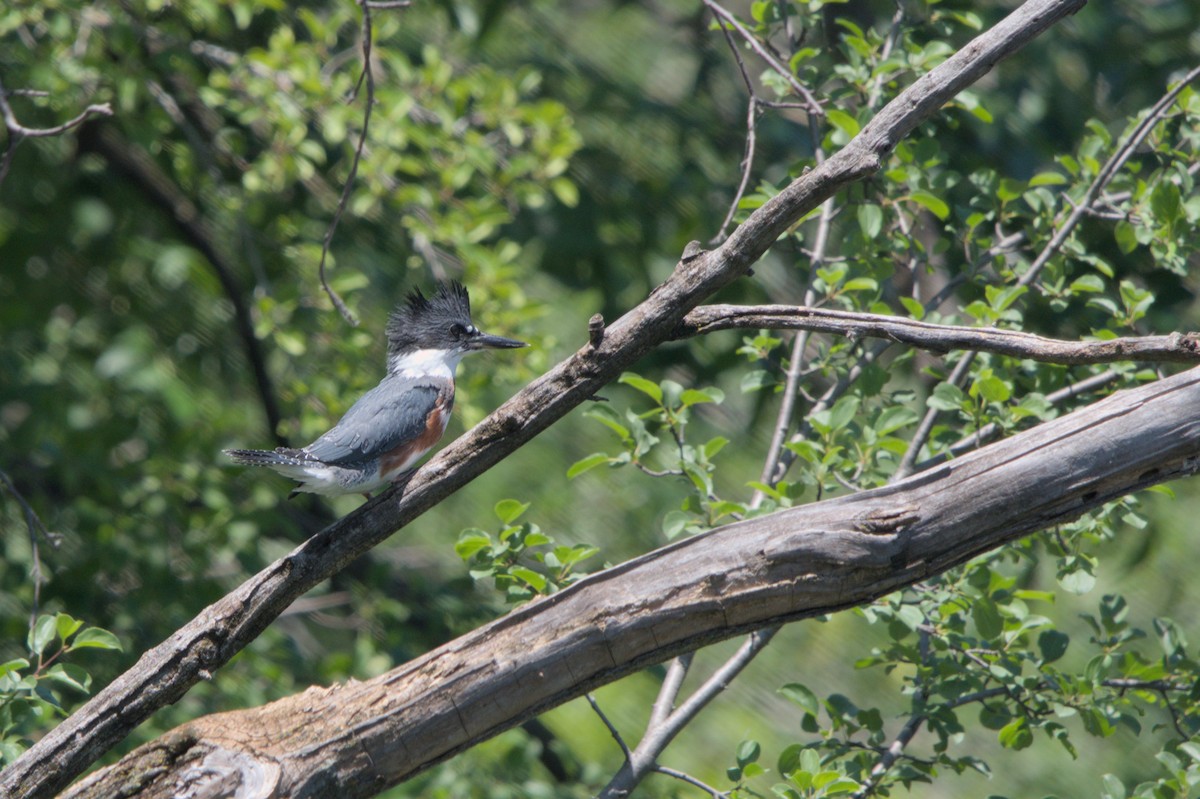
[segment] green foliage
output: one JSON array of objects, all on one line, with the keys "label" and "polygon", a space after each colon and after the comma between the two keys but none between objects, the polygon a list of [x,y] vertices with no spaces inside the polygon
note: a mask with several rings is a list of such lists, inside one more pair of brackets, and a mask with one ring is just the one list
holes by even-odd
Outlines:
[{"label": "green foliage", "polygon": [[69,714],[71,706],[85,698],[91,690],[92,674],[75,662],[66,662],[68,655],[89,649],[121,651],[122,647],[117,637],[107,630],[91,626],[64,613],[38,615],[29,629],[25,644],[27,657],[14,658],[0,664],[0,766],[17,758],[30,744],[31,735]]},{"label": "green foliage", "polygon": [[492,579],[509,603],[525,602],[535,597],[549,595],[587,575],[575,571],[578,564],[598,554],[599,550],[591,546],[558,544],[535,524],[528,522],[514,524],[530,505],[507,499],[496,504],[494,511],[501,523],[501,529],[494,535],[477,528],[469,528],[461,532],[454,550],[470,567],[471,578],[478,580]]},{"label": "green foliage", "polygon": [[746,509],[741,504],[720,500],[715,491],[713,459],[730,441],[722,436],[711,437],[702,444],[689,443],[687,438],[693,407],[723,403],[724,392],[714,387],[700,389],[686,388],[670,379],[655,383],[633,373],[625,373],[618,379],[652,401],[651,409],[638,413],[630,409],[621,414],[605,403],[597,403],[584,414],[601,424],[616,436],[622,449],[617,455],[598,451],[575,462],[566,472],[570,479],[601,465],[616,467],[632,465],[648,476],[659,478],[676,478],[690,486],[690,492],[679,511],[668,513],[662,525],[668,540],[685,532],[692,533],[713,527],[727,517],[739,518]]},{"label": "green foliage", "polygon": [[[376,95],[358,176],[331,248],[330,281],[364,320],[353,330],[331,311],[313,273],[363,126],[359,10],[353,2],[295,5],[234,0],[130,3],[118,13],[75,0],[0,9],[0,74],[18,118],[30,125],[58,125],[92,102],[112,102],[117,115],[104,125],[186,202],[168,204],[116,166],[94,127],[21,143],[0,193],[0,464],[65,543],[43,557],[47,580],[36,648],[28,632],[37,558],[22,536],[4,536],[0,570],[0,652],[5,758],[50,727],[89,677],[62,656],[111,639],[62,615],[82,612],[127,644],[120,656],[97,661],[90,677],[104,683],[205,606],[359,500],[283,504],[283,481],[221,466],[221,447],[310,441],[380,376],[383,318],[407,285],[451,275],[471,285],[479,325],[536,342],[527,358],[464,364],[454,424],[468,424],[585,336],[581,320],[600,309],[610,320],[646,295],[690,239],[713,235],[740,180],[745,90],[722,35],[695,4],[425,4],[373,15]],[[1106,390],[1153,378],[1152,370],[1055,366],[983,354],[967,362],[961,352],[935,357],[856,338],[811,335],[796,361],[792,335],[715,335],[648,355],[579,423],[545,433],[521,468],[501,469],[403,534],[405,543],[373,553],[308,597],[321,610],[288,614],[227,670],[154,719],[142,737],[229,705],[252,706],[314,683],[374,675],[493,616],[462,571],[520,603],[576,582],[594,548],[560,543],[523,517],[532,505],[545,527],[605,542],[605,554],[640,552],[659,540],[892,480],[908,454],[918,466],[1052,418],[1093,397],[1070,388],[1111,370]],[[883,795],[958,773],[993,775],[996,790],[1023,795],[1098,739],[1111,749],[1080,794],[1168,797],[1195,793],[1199,774],[1193,656],[1186,549],[1132,591],[1112,584],[1174,546],[1160,518],[1132,498],[818,627],[797,652],[767,650],[777,703],[731,702],[696,723],[734,736],[666,753],[742,796]],[[1194,47],[1197,7],[1117,1],[1109,14],[1087,10],[1017,55],[896,146],[881,172],[786,231],[755,279],[728,287],[721,301],[811,302],[827,307],[1094,339],[1187,328],[1195,316],[1200,96],[1186,87],[1062,241],[1055,239]],[[825,120],[762,106],[745,215],[859,132],[883,105],[1009,8],[1007,4],[934,2],[875,4],[753,2],[743,22],[823,104]],[[616,767],[588,709],[563,708],[547,745],[516,731],[394,792],[398,796],[589,796]],[[795,103],[792,84],[734,38],[761,99]],[[760,477],[790,371],[800,382],[779,470]],[[563,782],[547,766],[546,752],[577,752],[587,764]],[[233,299],[245,302],[265,373],[251,365]],[[886,747],[919,720],[896,762],[872,777]],[[482,531],[476,508],[492,506],[500,524]],[[205,241],[180,229],[180,218],[203,221]],[[635,679],[613,701],[645,702]],[[1118,751],[1129,740],[1153,751],[1142,759]],[[0,520],[19,529],[21,510],[5,505]],[[925,412],[933,411],[928,437],[912,443]],[[457,560],[440,531],[465,528],[455,547]],[[280,407],[271,430],[261,391]]]}]

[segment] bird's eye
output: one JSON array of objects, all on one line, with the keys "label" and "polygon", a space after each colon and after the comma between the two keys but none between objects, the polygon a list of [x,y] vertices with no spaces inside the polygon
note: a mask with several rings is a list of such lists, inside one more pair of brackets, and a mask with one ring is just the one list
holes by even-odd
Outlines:
[{"label": "bird's eye", "polygon": [[449,329],[449,334],[455,338],[462,338],[466,337],[469,331],[467,327],[457,322],[451,325]]}]

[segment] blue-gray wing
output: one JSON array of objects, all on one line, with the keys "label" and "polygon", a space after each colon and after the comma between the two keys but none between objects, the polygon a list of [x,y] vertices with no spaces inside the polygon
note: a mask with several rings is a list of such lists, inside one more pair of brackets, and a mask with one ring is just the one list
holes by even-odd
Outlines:
[{"label": "blue-gray wing", "polygon": [[377,386],[361,397],[332,429],[304,449],[313,457],[327,464],[349,467],[358,466],[378,457],[425,433],[428,414],[435,407],[441,388],[428,380],[388,376]]}]

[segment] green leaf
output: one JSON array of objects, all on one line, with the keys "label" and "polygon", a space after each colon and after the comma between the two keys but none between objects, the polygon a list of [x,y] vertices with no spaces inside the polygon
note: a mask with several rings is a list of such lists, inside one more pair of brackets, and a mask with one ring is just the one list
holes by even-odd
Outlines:
[{"label": "green leaf", "polygon": [[793,772],[800,768],[800,762],[801,754],[804,748],[801,744],[794,743],[789,745],[781,752],[777,761],[777,770],[781,776],[787,777]]},{"label": "green leaf", "polygon": [[1043,664],[1051,663],[1061,658],[1065,653],[1069,645],[1069,635],[1056,630],[1046,630],[1039,634],[1037,642],[1038,649],[1041,654]]},{"label": "green leaf", "polygon": [[1004,403],[1011,397],[1011,389],[1005,381],[993,375],[989,374],[975,381],[972,387],[972,394],[979,393],[989,402]]},{"label": "green leaf", "polygon": [[566,472],[566,476],[571,479],[600,465],[608,463],[614,460],[606,453],[598,452],[587,456],[573,463]]},{"label": "green leaf", "polygon": [[630,429],[623,424],[623,419],[611,406],[604,404],[595,404],[584,412],[584,416],[594,419],[612,430],[623,440],[628,440],[630,436]]},{"label": "green leaf", "polygon": [[1168,225],[1179,219],[1182,215],[1182,203],[1180,189],[1173,183],[1165,180],[1157,184],[1150,195],[1150,207],[1155,217],[1162,223]]},{"label": "green leaf", "polygon": [[522,503],[514,499],[505,499],[498,502],[494,507],[494,513],[504,525],[510,525],[526,511],[530,507],[530,503]]},{"label": "green leaf", "polygon": [[1081,595],[1090,591],[1095,586],[1096,578],[1092,574],[1082,569],[1079,569],[1060,576],[1058,579],[1059,584],[1068,592],[1077,595]]},{"label": "green leaf", "polygon": [[1102,790],[1101,795],[1102,799],[1126,799],[1128,793],[1121,780],[1114,775],[1106,773],[1102,777]]},{"label": "green leaf", "polygon": [[830,428],[834,431],[842,429],[853,420],[858,412],[860,401],[857,396],[844,396],[838,400],[830,410],[829,421]]},{"label": "green leaf", "polygon": [[694,521],[694,516],[684,511],[675,510],[665,513],[662,526],[665,537],[669,540],[673,540],[684,532],[686,527]]},{"label": "green leaf", "polygon": [[1139,245],[1137,233],[1133,225],[1129,222],[1125,220],[1119,220],[1114,228],[1114,236],[1120,252],[1127,255],[1135,250]]},{"label": "green leaf", "polygon": [[91,648],[96,648],[119,651],[123,650],[120,640],[110,631],[94,627],[90,627],[79,632],[71,642],[70,649]]},{"label": "green leaf", "polygon": [[883,218],[883,214],[882,210],[878,205],[872,204],[863,204],[858,207],[857,214],[858,223],[866,239],[871,240],[877,237],[882,228]]},{"label": "green leaf", "polygon": [[30,652],[35,655],[43,654],[47,646],[53,641],[56,634],[56,617],[51,615],[40,615],[27,636],[27,644]]},{"label": "green leaf", "polygon": [[720,404],[724,399],[724,393],[719,389],[710,387],[702,390],[696,389],[687,389],[682,392],[680,396],[680,401],[683,407],[689,407],[696,404],[709,403]]},{"label": "green leaf", "polygon": [[744,769],[749,764],[757,761],[761,753],[761,748],[758,742],[753,740],[745,740],[740,743],[736,753],[736,761],[740,767]]},{"label": "green leaf", "polygon": [[942,200],[933,194],[926,192],[915,192],[909,198],[924,207],[943,221],[949,217],[950,211],[949,206]]},{"label": "green leaf", "polygon": [[88,693],[90,688],[91,676],[82,668],[73,664],[65,664],[59,663],[51,667],[44,675],[45,679],[61,686],[70,688],[84,694]]},{"label": "green leaf", "polygon": [[1068,183],[1068,178],[1060,173],[1056,172],[1041,172],[1031,178],[1028,185],[1032,187],[1054,185],[1062,185]]},{"label": "green leaf", "polygon": [[878,283],[874,279],[867,277],[859,277],[848,280],[841,287],[842,292],[859,291],[874,291],[878,289]]},{"label": "green leaf", "polygon": [[959,387],[949,382],[942,382],[936,385],[926,404],[931,408],[943,411],[958,410],[963,407],[965,396]]},{"label": "green leaf", "polygon": [[997,639],[1003,630],[1003,619],[995,603],[990,598],[979,598],[974,601],[971,610],[972,619],[981,637],[988,640]]},{"label": "green leaf", "polygon": [[1097,275],[1084,275],[1072,282],[1069,287],[1069,290],[1076,293],[1081,292],[1103,292],[1105,287],[1103,279]]},{"label": "green leaf", "polygon": [[511,575],[523,581],[539,593],[543,593],[548,585],[548,580],[542,575],[528,568],[519,566],[515,566],[508,570]]},{"label": "green leaf", "polygon": [[916,423],[920,418],[919,414],[913,409],[905,405],[891,405],[883,410],[877,418],[873,426],[877,435],[884,436],[911,424]]},{"label": "green leaf", "polygon": [[16,658],[0,664],[0,677],[11,672],[26,668],[30,666],[30,662],[24,658]]},{"label": "green leaf", "polygon": [[539,532],[531,532],[524,537],[523,542],[526,548],[539,546],[551,543],[551,538],[543,533]]},{"label": "green leaf", "polygon": [[721,436],[717,436],[705,443],[702,450],[706,460],[710,460],[714,457],[729,443],[729,439]]},{"label": "green leaf", "polygon": [[771,373],[766,370],[756,369],[746,373],[741,380],[739,387],[742,393],[748,393],[760,390],[766,387],[775,385],[775,381]]},{"label": "green leaf", "polygon": [[981,707],[979,716],[980,724],[987,729],[994,730],[1001,730],[1012,720],[1012,713],[1002,704],[995,707],[985,704]]},{"label": "green leaf", "polygon": [[1029,747],[1033,741],[1032,733],[1025,718],[1021,717],[1015,719],[1001,729],[997,738],[1003,747],[1015,750],[1019,750]]},{"label": "green leaf", "polygon": [[854,117],[843,111],[836,109],[826,109],[826,119],[837,128],[846,134],[847,137],[852,138],[858,134],[860,128]]},{"label": "green leaf", "polygon": [[820,703],[815,694],[803,684],[795,683],[789,683],[778,689],[779,693],[802,708],[807,713],[815,717],[819,714]]},{"label": "green leaf", "polygon": [[652,398],[655,402],[661,405],[663,398],[663,391],[657,384],[634,373],[626,372],[620,377],[618,382],[623,383],[630,386]]},{"label": "green leaf", "polygon": [[908,312],[912,318],[919,321],[924,318],[926,312],[923,304],[912,298],[903,296],[899,298],[901,303]]},{"label": "green leaf", "polygon": [[77,631],[83,626],[84,622],[76,619],[64,613],[58,613],[55,618],[55,628],[58,638],[65,642]]}]

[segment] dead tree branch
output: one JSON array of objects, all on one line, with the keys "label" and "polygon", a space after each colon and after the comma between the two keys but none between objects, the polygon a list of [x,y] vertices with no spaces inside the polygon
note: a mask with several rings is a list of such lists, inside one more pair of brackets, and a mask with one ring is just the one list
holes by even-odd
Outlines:
[{"label": "dead tree branch", "polygon": [[[118,786],[145,799],[173,796],[185,775],[194,775],[196,793],[208,780],[262,791],[254,795],[367,797],[551,707],[675,654],[762,627],[860,605],[931,577],[1001,545],[1074,518],[1130,491],[1200,471],[1200,372],[1197,368],[1105,399],[899,483],[728,525],[594,574],[372,680],[310,690],[259,708],[198,719],[144,746],[70,792],[70,799],[110,796]],[[673,713],[684,716],[713,692],[702,689]],[[669,720],[659,732],[671,734]]]},{"label": "dead tree branch", "polygon": [[980,351],[1056,364],[1077,365],[1126,361],[1200,363],[1200,333],[1195,332],[1089,341],[1070,341],[1048,338],[1015,330],[934,324],[906,318],[801,306],[766,305],[760,306],[713,305],[700,307],[688,313],[677,332],[679,338],[728,329],[793,329],[852,337],[879,338],[938,353],[960,350]]}]

